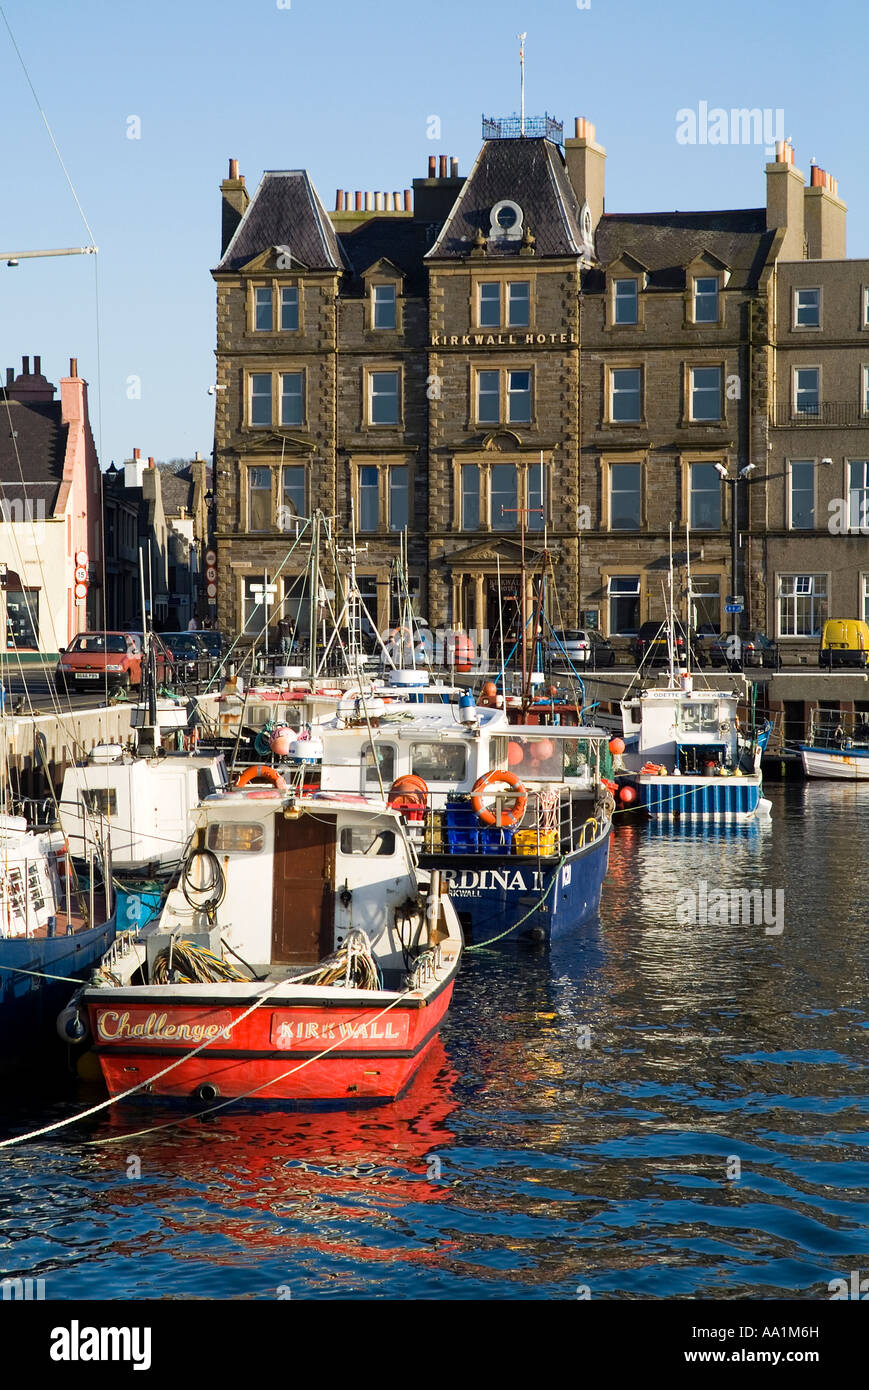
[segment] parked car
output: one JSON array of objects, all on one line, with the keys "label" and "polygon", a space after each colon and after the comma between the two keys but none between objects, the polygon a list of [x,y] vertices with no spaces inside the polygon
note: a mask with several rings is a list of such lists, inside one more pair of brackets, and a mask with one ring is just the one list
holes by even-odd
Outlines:
[{"label": "parked car", "polygon": [[[142,644],[131,632],[80,632],[60,654],[55,673],[55,685],[59,691],[66,692],[70,689],[98,689],[107,682],[111,690],[139,688],[142,680]],[[166,660],[165,653],[158,653],[158,678]]]},{"label": "parked car", "polygon": [[823,626],[818,661],[819,667],[831,670],[835,667],[866,667],[869,662],[869,626],[864,620],[850,619],[828,619]]},{"label": "parked car", "polygon": [[732,634],[721,634],[706,646],[706,655],[713,666],[719,667],[725,666],[732,670],[738,670],[750,667],[767,668],[777,671],[781,669],[782,661],[777,643],[759,631],[752,631],[738,635],[738,645],[736,645]]},{"label": "parked car", "polygon": [[594,669],[614,666],[616,653],[609,641],[593,629],[571,629],[553,630],[544,646],[544,656],[549,665],[568,664]]},{"label": "parked car", "polygon": [[172,678],[177,682],[193,682],[207,678],[210,673],[213,661],[210,653],[201,639],[203,634],[198,631],[165,632],[154,638],[155,642],[171,650],[172,660]]},{"label": "parked car", "polygon": [[[648,667],[665,664],[669,661],[669,654],[666,623],[662,620],[651,620],[642,624],[630,645],[630,652],[637,665],[643,664]],[[690,642],[684,627],[679,621],[674,626],[675,660],[677,665],[685,664],[686,660],[695,667],[702,667],[705,663],[702,645],[695,637]]]}]

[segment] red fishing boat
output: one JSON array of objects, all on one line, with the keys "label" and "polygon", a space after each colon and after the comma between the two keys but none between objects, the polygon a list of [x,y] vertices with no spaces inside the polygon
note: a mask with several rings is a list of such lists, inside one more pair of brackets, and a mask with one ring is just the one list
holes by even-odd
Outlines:
[{"label": "red fishing boat", "polygon": [[266,767],[274,785],[254,784],[207,798],[196,811],[190,849],[158,920],[134,937],[125,934],[103,963],[100,982],[83,990],[79,1000],[110,1095],[146,1094],[212,1106],[224,1099],[276,1103],[368,1103],[393,1100],[405,1090],[436,1038],[450,1002],[463,944],[459,920],[437,874],[419,871],[400,816],[381,802],[327,793],[299,799]]}]

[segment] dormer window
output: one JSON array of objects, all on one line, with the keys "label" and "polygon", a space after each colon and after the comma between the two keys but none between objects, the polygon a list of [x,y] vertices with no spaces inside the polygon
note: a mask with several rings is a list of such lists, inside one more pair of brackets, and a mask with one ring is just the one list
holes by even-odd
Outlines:
[{"label": "dormer window", "polygon": [[395,333],[403,328],[403,277],[398,267],[384,257],[371,266],[363,273],[364,293],[364,326],[366,332],[383,333]]},{"label": "dormer window", "polygon": [[638,282],[634,277],[626,279],[616,279],[613,283],[613,321],[615,325],[638,325]]},{"label": "dormer window", "polygon": [[274,280],[271,284],[253,286],[248,300],[249,324],[250,330],[255,333],[298,332],[300,325],[299,300],[299,289],[297,285],[280,284]]},{"label": "dormer window", "polygon": [[490,220],[489,239],[499,241],[521,241],[523,233],[523,213],[518,204],[513,200],[505,199],[495,204],[491,211]]},{"label": "dormer window", "polygon": [[697,277],[694,279],[693,318],[695,323],[717,323],[719,319],[719,281],[717,277]]},{"label": "dormer window", "polygon": [[372,288],[372,321],[374,330],[395,330],[397,323],[397,297],[395,284],[374,284]]}]

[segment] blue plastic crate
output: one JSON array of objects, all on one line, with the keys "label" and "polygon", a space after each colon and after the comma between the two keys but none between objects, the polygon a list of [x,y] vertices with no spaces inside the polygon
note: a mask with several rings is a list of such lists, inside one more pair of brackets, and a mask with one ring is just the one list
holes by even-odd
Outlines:
[{"label": "blue plastic crate", "polygon": [[477,815],[472,806],[465,804],[447,804],[444,814],[447,827],[465,830],[478,830],[479,822]]},{"label": "blue plastic crate", "polygon": [[451,853],[460,854],[479,854],[479,846],[480,836],[478,831],[464,828],[460,829],[448,827],[446,833],[448,849]]},{"label": "blue plastic crate", "polygon": [[511,827],[498,828],[494,827],[488,827],[479,831],[480,852],[486,854],[511,854],[513,836],[515,828]]}]

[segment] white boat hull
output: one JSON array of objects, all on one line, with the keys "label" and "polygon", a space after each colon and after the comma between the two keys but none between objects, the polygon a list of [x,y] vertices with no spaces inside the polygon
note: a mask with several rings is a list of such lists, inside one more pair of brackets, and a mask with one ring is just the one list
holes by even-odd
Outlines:
[{"label": "white boat hull", "polygon": [[851,751],[843,751],[804,747],[801,751],[802,766],[806,777],[811,778],[853,781],[869,780],[869,750]]}]

